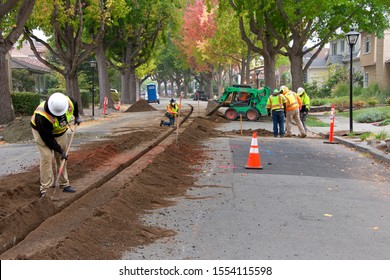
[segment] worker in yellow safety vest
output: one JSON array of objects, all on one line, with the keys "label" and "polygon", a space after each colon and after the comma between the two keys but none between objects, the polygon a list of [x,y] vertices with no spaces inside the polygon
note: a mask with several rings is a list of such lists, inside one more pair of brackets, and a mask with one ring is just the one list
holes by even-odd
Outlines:
[{"label": "worker in yellow safety vest", "polygon": [[272,113],[273,128],[273,132],[275,139],[279,134],[282,139],[284,135],[284,122],[286,110],[286,104],[287,100],[283,94],[277,89],[274,89],[273,93],[270,95],[267,101],[266,107],[268,111],[268,115],[269,117]]},{"label": "worker in yellow safety vest", "polygon": [[175,122],[175,118],[177,117],[178,112],[180,108],[180,105],[176,103],[176,101],[172,98],[167,106],[167,110],[165,114],[169,121],[167,122],[166,123],[163,119],[162,121],[161,119],[160,126],[166,126],[173,127]]},{"label": "worker in yellow safety vest", "polygon": [[300,110],[300,118],[304,127],[305,131],[307,132],[307,128],[305,124],[310,108],[310,98],[303,87],[299,87],[297,91],[298,96],[301,98],[302,102],[302,107]]},{"label": "worker in yellow safety vest", "polygon": [[285,86],[281,86],[280,88],[280,92],[283,93],[287,100],[286,115],[286,132],[285,137],[290,137],[292,136],[291,129],[292,122],[294,121],[298,127],[300,133],[299,137],[303,138],[306,137],[306,133],[299,116],[300,109],[302,106],[302,102],[299,96],[294,92],[290,90]]},{"label": "worker in yellow safety vest", "polygon": [[[78,104],[74,99],[61,93],[53,93],[49,98],[38,106],[34,112],[31,119],[32,133],[40,154],[40,195],[44,198],[48,189],[54,186],[55,180],[52,164],[54,156],[56,162],[57,170],[60,166],[62,160],[67,160],[68,157],[66,153],[68,125],[74,115],[74,121],[75,125],[79,125],[81,121],[79,115]],[[65,162],[59,181],[59,187],[65,192],[75,192],[76,190],[70,186]]]}]

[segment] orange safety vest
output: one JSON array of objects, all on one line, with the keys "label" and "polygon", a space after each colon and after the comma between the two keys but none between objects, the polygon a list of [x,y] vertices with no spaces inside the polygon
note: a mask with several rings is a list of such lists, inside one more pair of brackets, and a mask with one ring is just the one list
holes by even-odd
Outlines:
[{"label": "orange safety vest", "polygon": [[287,105],[286,112],[291,111],[302,107],[302,102],[300,98],[295,92],[291,91],[290,91],[286,93],[285,96],[287,100]]},{"label": "orange safety vest", "polygon": [[[44,108],[45,102],[42,102],[36,109],[33,114],[31,119],[31,123],[35,126],[35,115],[38,114],[46,118],[47,119],[52,123],[53,127],[52,133],[55,134],[59,134],[63,133],[67,130],[67,126],[61,126],[59,122],[57,117],[51,115],[44,110]],[[69,97],[67,97],[69,105],[69,107],[65,114],[66,118],[68,124],[69,123],[73,115],[74,110],[74,106]]]},{"label": "orange safety vest", "polygon": [[167,107],[167,112],[175,116],[176,116],[178,109],[179,111],[179,106],[176,102],[174,106],[171,106],[171,104],[168,104]]}]

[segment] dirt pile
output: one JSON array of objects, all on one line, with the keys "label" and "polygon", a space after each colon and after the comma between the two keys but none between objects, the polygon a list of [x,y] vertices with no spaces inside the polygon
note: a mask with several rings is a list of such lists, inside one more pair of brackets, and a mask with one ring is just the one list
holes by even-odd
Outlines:
[{"label": "dirt pile", "polygon": [[149,105],[149,104],[146,100],[142,99],[141,99],[135,103],[128,108],[125,112],[139,112],[152,111],[156,111],[156,110],[153,106]]},{"label": "dirt pile", "polygon": [[24,142],[32,140],[33,138],[30,122],[31,118],[31,116],[25,116],[21,117],[18,117],[13,121],[5,126],[2,133],[4,137],[4,141],[10,143]]},{"label": "dirt pile", "polygon": [[[194,179],[190,175],[197,171],[192,167],[202,163],[205,158],[200,141],[206,139],[212,132],[213,123],[203,118],[197,118],[180,137],[179,148],[173,143],[140,173],[133,177],[127,177],[123,184],[116,182],[108,182],[106,187],[97,189],[99,199],[93,199],[86,195],[82,197],[81,205],[71,205],[61,212],[72,221],[68,224],[61,220],[61,227],[54,230],[69,233],[63,236],[62,242],[54,244],[46,244],[42,240],[42,250],[35,254],[27,256],[21,251],[17,258],[25,259],[116,259],[121,257],[121,253],[131,247],[149,243],[158,238],[176,234],[171,229],[155,228],[143,224],[141,220],[142,215],[153,209],[172,205],[174,197],[185,195],[187,189],[194,186]],[[71,155],[68,166],[70,179],[76,176],[88,176],[89,172],[100,165],[108,164],[115,155],[135,145],[141,137],[145,137],[145,131],[121,135],[96,143],[90,143],[80,147],[78,152]],[[39,189],[39,176],[38,167],[34,167],[30,171],[15,175],[11,175],[0,178],[1,212],[1,219],[13,212],[23,213],[22,206],[32,203],[38,207],[43,207],[37,197]],[[77,221],[82,209],[92,204],[96,205],[91,216],[76,227]],[[20,219],[5,223],[0,221],[0,232],[5,232],[3,227],[12,227],[16,228],[22,223],[28,223],[32,221]],[[46,208],[42,209],[41,214],[44,219],[50,213],[52,205],[47,203]],[[55,222],[42,224],[39,228],[48,233],[52,230],[49,225]]]}]

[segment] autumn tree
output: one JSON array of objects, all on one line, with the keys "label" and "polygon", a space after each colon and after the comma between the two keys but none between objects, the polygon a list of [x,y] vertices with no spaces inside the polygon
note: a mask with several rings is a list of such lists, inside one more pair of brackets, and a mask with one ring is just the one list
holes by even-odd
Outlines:
[{"label": "autumn tree", "polygon": [[182,40],[179,46],[180,51],[185,54],[189,65],[191,69],[199,74],[198,80],[205,79],[208,85],[208,89],[206,91],[210,98],[213,92],[212,83],[214,75],[214,69],[213,58],[210,53],[211,47],[211,40],[214,36],[216,32],[216,27],[215,14],[217,7],[216,2],[213,1],[213,5],[206,5],[206,1],[200,0],[189,6],[187,8],[184,15],[184,21],[181,32]]},{"label": "autumn tree", "polygon": [[[347,31],[351,25],[356,24],[360,29],[380,35],[389,25],[388,19],[389,3],[381,0],[351,1],[347,0],[324,0],[318,1],[304,0],[300,1],[290,0],[229,0],[230,4],[236,11],[240,19],[240,25],[249,24],[251,32],[260,38],[263,44],[261,48],[256,49],[264,56],[265,66],[265,77],[269,84],[274,84],[272,76],[274,72],[272,58],[278,53],[289,57],[292,77],[292,88],[296,89],[303,84],[303,74],[308,68],[324,46],[328,42],[336,36],[338,30]],[[303,67],[303,58],[308,52],[312,52],[316,50],[310,60]],[[315,42],[310,48],[305,47],[309,41]],[[248,45],[250,45],[244,34],[243,38]],[[268,55],[271,60],[267,63]]]},{"label": "autumn tree", "polygon": [[0,6],[0,85],[1,83],[0,92],[0,102],[1,106],[0,115],[0,125],[9,123],[15,119],[15,114],[10,93],[10,84],[8,63],[6,56],[15,43],[23,32],[23,27],[31,14],[36,0],[9,0],[7,1],[1,1]]}]

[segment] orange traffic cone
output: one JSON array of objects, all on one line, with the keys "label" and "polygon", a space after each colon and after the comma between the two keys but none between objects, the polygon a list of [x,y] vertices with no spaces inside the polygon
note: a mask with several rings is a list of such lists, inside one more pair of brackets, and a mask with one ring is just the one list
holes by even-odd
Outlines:
[{"label": "orange traffic cone", "polygon": [[255,132],[253,132],[252,140],[249,154],[247,164],[245,167],[247,169],[263,169],[263,167],[261,165],[259,149],[258,150],[257,133]]}]

